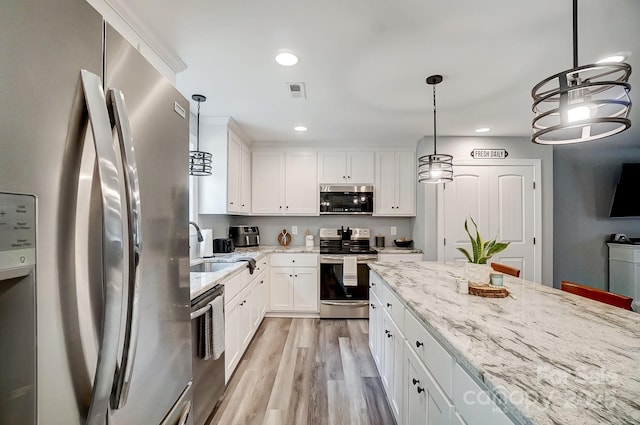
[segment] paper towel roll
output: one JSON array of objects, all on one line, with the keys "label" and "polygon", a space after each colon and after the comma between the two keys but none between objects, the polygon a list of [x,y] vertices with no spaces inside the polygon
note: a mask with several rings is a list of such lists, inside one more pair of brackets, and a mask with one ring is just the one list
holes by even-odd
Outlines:
[{"label": "paper towel roll", "polygon": [[204,240],[200,244],[200,251],[202,257],[213,257],[213,236],[212,229],[202,229],[201,232]]}]

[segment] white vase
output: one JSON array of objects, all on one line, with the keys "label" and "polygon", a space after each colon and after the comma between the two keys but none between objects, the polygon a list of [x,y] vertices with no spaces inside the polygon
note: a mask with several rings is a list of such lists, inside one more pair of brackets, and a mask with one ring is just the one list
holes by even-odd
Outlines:
[{"label": "white vase", "polygon": [[466,262],[465,265],[465,277],[469,282],[470,284],[481,285],[488,284],[490,281],[491,268],[489,264],[478,264]]}]

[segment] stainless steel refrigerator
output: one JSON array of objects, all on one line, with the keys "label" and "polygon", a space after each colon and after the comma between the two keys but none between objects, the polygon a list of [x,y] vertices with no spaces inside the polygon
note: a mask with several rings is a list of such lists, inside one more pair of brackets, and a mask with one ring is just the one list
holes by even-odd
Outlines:
[{"label": "stainless steel refrigerator", "polygon": [[0,9],[0,238],[0,358],[0,423],[41,424],[190,424],[191,349],[188,240],[188,101],[83,0],[2,0]]}]

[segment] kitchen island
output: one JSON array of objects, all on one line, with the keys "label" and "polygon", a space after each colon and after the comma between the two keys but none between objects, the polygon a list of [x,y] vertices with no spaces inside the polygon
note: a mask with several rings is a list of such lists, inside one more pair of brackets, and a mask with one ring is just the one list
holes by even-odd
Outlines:
[{"label": "kitchen island", "polygon": [[[456,280],[463,277],[463,266],[419,261],[415,263],[374,263],[369,265],[407,309],[455,361],[455,365],[484,386],[497,405],[518,423],[543,425],[550,424],[640,424],[640,315],[517,278],[505,276],[505,284],[514,296],[500,299],[483,298],[456,292]],[[452,393],[456,392],[456,380],[451,378]],[[470,423],[479,419],[464,417]],[[456,402],[456,412],[461,410]]]}]

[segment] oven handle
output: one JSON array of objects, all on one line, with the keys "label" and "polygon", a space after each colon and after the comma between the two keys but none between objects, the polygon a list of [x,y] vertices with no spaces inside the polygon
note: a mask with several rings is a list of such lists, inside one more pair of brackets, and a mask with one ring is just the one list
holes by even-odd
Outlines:
[{"label": "oven handle", "polygon": [[212,309],[212,305],[210,303],[205,306],[195,311],[190,313],[190,319],[193,320],[202,316],[206,313],[211,309]]},{"label": "oven handle", "polygon": [[343,302],[321,301],[321,304],[326,305],[339,306],[360,307],[368,306],[369,305],[369,301],[363,301]]}]

